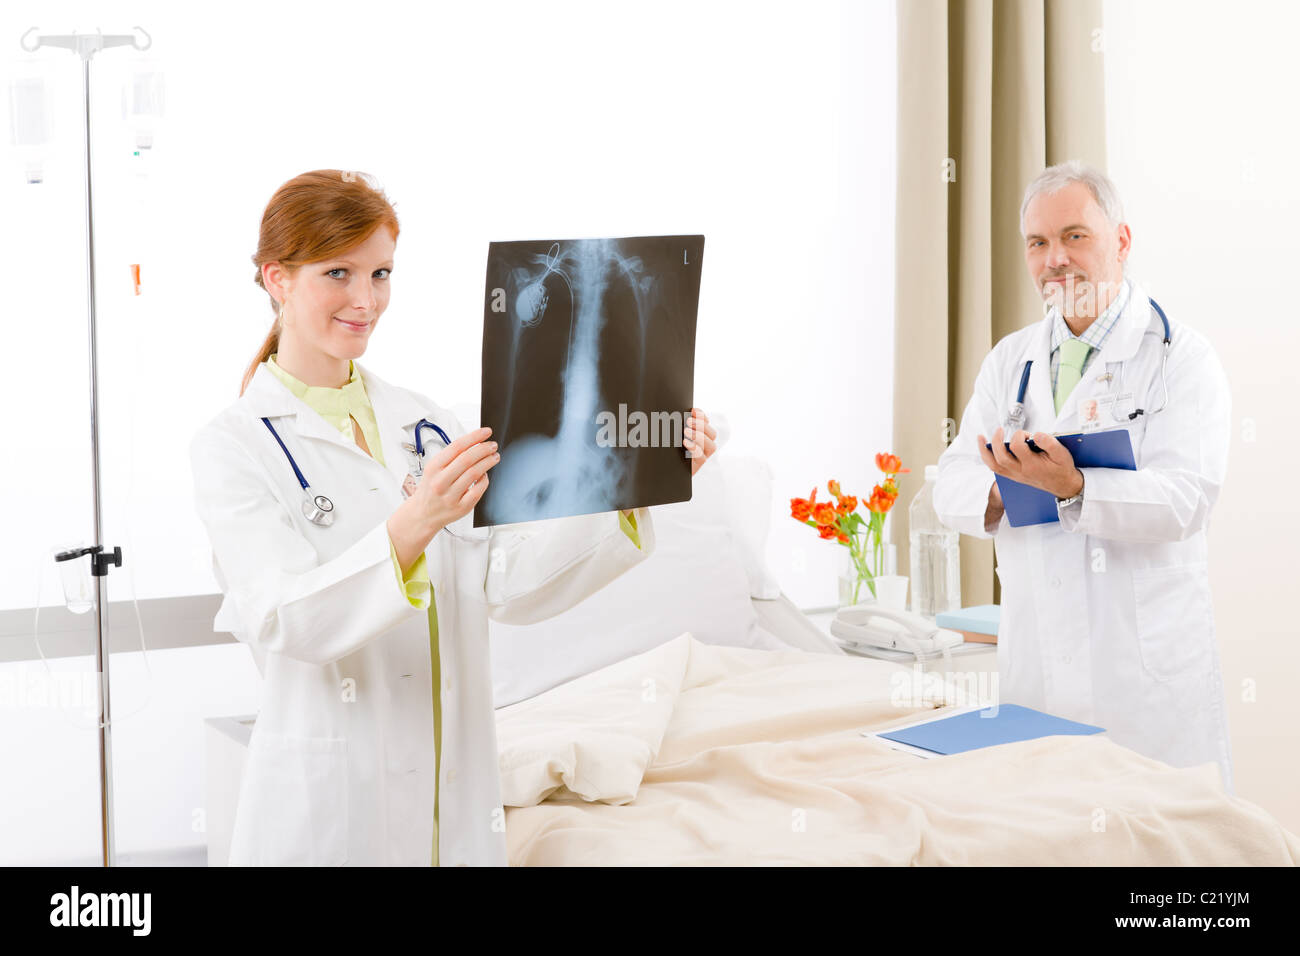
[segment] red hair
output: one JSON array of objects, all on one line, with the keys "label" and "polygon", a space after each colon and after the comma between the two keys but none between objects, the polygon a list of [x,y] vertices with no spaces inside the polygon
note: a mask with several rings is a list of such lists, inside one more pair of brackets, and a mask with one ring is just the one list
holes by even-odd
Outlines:
[{"label": "red hair", "polygon": [[395,208],[368,174],[334,169],[322,169],[304,173],[282,184],[269,201],[262,218],[257,252],[251,257],[257,270],[254,282],[267,293],[276,317],[271,330],[244,375],[240,390],[241,396],[260,365],[278,350],[280,332],[279,305],[264,284],[262,270],[264,264],[277,261],[291,277],[302,265],[334,258],[365,242],[378,227],[387,226],[395,242],[400,230]]}]

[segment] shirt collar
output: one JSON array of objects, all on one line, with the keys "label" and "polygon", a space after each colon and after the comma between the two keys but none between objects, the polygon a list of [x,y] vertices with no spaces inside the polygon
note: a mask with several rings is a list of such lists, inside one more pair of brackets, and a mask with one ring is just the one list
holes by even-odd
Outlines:
[{"label": "shirt collar", "polygon": [[[381,427],[388,423],[400,427],[413,426],[423,416],[451,431],[455,427],[455,436],[461,433],[452,413],[426,397],[386,382],[359,362],[354,362],[355,370],[364,386]],[[308,416],[304,423],[300,412],[309,406],[294,394],[272,370],[269,362],[263,361],[256,367],[253,377],[236,402],[241,410],[255,419],[263,417],[297,416],[304,430],[311,430],[312,419],[320,419],[320,415]],[[330,433],[321,420],[323,435]],[[328,392],[341,390],[323,389]]]},{"label": "shirt collar", "polygon": [[1052,323],[1051,348],[1052,352],[1056,351],[1062,342],[1069,338],[1077,338],[1097,350],[1101,348],[1127,304],[1130,294],[1130,282],[1126,277],[1121,284],[1121,288],[1102,316],[1090,324],[1081,336],[1073,336],[1058,307],[1052,305],[1051,312],[1053,319]]},{"label": "shirt collar", "polygon": [[276,361],[276,354],[272,354],[265,363],[268,369],[296,396],[328,420],[332,418],[346,418],[352,408],[368,406],[369,402],[365,387],[355,362],[349,360],[349,381],[342,387],[309,386],[286,371]]}]

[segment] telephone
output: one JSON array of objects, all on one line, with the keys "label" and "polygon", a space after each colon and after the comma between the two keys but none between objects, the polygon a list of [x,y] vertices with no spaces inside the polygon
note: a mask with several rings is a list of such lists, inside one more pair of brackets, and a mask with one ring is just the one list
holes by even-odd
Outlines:
[{"label": "telephone", "polygon": [[939,627],[932,621],[914,613],[885,607],[869,602],[840,609],[830,624],[831,634],[851,643],[861,646],[910,651],[918,658],[940,653],[964,642],[962,635],[957,632]]}]

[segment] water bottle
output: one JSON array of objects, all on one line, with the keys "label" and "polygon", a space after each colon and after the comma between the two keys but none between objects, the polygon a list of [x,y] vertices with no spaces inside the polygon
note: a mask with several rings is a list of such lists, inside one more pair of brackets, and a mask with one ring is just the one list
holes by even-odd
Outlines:
[{"label": "water bottle", "polygon": [[961,609],[960,586],[959,534],[941,522],[933,505],[933,493],[939,471],[937,465],[927,465],[925,469],[925,483],[909,505],[909,529],[912,612],[933,619],[937,614]]}]

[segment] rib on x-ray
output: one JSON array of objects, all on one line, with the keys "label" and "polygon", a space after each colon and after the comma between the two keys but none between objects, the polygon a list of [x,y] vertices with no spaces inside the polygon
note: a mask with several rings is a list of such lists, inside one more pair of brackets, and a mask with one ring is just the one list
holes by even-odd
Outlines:
[{"label": "rib on x-ray", "polygon": [[634,238],[493,242],[489,247],[484,318],[481,423],[491,428],[502,458],[490,471],[488,488],[475,509],[475,527],[609,511],[687,500],[691,497],[691,462],[682,444],[682,431],[693,402],[694,343],[704,236],[663,236]]}]

